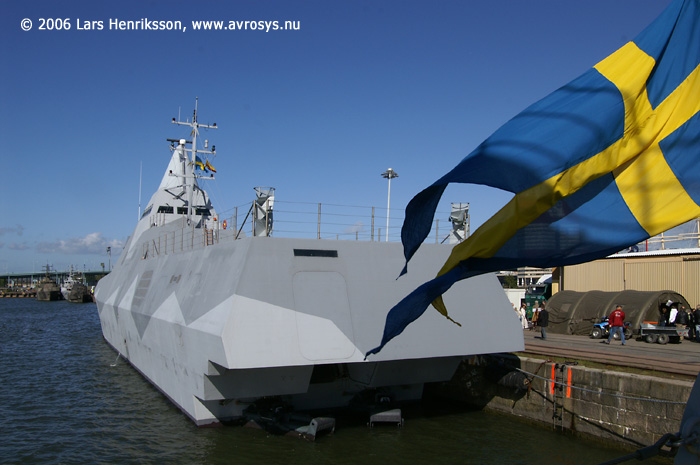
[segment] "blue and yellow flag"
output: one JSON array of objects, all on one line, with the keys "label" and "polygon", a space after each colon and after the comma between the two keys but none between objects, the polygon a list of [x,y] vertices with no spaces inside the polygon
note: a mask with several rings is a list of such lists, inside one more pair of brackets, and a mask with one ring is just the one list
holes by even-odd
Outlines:
[{"label": "blue and yellow flag", "polygon": [[446,186],[451,182],[483,184],[515,193],[514,198],[463,243],[457,245],[435,279],[428,281],[392,308],[388,315],[381,344],[366,354],[378,353],[385,344],[421,315],[431,302],[443,315],[449,316],[440,296],[456,281],[487,272],[530,266],[545,268],[585,262],[612,254],[700,215],[700,0],[676,0],[640,35],[576,79],[523,111],[495,132],[447,174],[413,198],[407,207],[402,236],[407,263],[428,235],[436,208]]},{"label": "blue and yellow flag", "polygon": [[196,156],[195,159],[195,166],[202,171],[210,171],[216,173],[216,171],[209,161],[203,162],[202,161],[199,157],[200,156]]},{"label": "blue and yellow flag", "polygon": [[199,169],[203,171],[205,170],[205,166],[201,159],[197,156],[195,158],[195,166]]}]

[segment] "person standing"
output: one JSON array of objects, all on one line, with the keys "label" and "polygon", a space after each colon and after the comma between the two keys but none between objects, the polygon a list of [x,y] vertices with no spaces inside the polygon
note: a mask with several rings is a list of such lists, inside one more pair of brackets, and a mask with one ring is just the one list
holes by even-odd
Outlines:
[{"label": "person standing", "polygon": [[676,324],[676,320],[678,313],[678,309],[674,306],[673,306],[670,311],[668,322],[668,326],[672,326]]},{"label": "person standing", "polygon": [[540,310],[538,314],[537,322],[540,327],[541,331],[541,339],[546,341],[546,328],[548,327],[548,323],[549,313],[542,304]]},{"label": "person standing", "polygon": [[664,306],[660,307],[660,314],[658,322],[658,326],[664,327],[669,325],[668,324],[669,320],[668,315],[668,310],[667,306]]},{"label": "person standing", "polygon": [[519,311],[521,323],[523,329],[528,329],[529,325],[527,317],[527,308],[524,302],[521,306]]},{"label": "person standing", "polygon": [[688,337],[691,341],[695,339],[695,324],[693,314],[690,309],[688,309],[682,304],[681,309],[680,323],[685,326],[688,330]]},{"label": "person standing", "polygon": [[695,328],[695,340],[696,342],[700,342],[700,305],[699,303],[693,313]]},{"label": "person standing", "polygon": [[610,342],[616,332],[619,332],[622,345],[625,345],[624,326],[625,313],[622,310],[622,305],[617,305],[615,310],[611,314],[608,319],[608,322],[610,326],[610,332],[606,344],[610,344]]},{"label": "person standing", "polygon": [[531,325],[530,330],[534,330],[538,323],[537,323],[539,315],[539,311],[540,311],[538,302],[535,302],[535,304],[532,308],[532,310]]}]

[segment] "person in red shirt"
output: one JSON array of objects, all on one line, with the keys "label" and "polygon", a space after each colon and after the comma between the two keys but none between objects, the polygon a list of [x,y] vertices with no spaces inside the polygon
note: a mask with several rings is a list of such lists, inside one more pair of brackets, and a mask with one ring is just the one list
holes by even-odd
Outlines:
[{"label": "person in red shirt", "polygon": [[622,306],[617,305],[615,310],[611,314],[608,319],[608,322],[610,326],[610,331],[609,336],[606,343],[609,344],[615,333],[619,332],[622,345],[625,345],[624,326],[625,313],[622,310]]}]

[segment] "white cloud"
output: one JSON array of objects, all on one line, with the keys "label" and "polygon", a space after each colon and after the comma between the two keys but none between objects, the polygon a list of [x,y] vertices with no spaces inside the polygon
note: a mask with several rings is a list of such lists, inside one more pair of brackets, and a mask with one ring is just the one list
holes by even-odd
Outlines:
[{"label": "white cloud", "polygon": [[12,227],[0,227],[0,236],[2,236],[6,234],[15,234],[18,236],[22,236],[23,234],[24,228],[22,225],[18,224],[16,226]]},{"label": "white cloud", "polygon": [[87,234],[87,235],[81,238],[70,238],[66,240],[62,240],[53,242],[42,242],[37,245],[37,251],[41,253],[87,254],[104,254],[108,246],[118,250],[123,246],[122,241],[114,239],[105,239],[100,232]]}]

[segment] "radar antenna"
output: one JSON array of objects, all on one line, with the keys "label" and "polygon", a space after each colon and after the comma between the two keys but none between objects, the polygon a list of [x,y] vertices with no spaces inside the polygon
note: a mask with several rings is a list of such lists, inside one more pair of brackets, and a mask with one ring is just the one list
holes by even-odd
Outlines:
[{"label": "radar antenna", "polygon": [[[178,141],[185,155],[185,165],[183,170],[184,176],[184,183],[187,194],[187,219],[189,224],[194,214],[193,206],[194,178],[210,179],[214,179],[213,173],[210,177],[203,177],[195,174],[195,168],[197,160],[197,154],[216,155],[215,146],[210,150],[197,150],[197,138],[199,134],[199,128],[218,129],[216,122],[211,125],[198,123],[197,117],[198,97],[196,97],[192,122],[184,121],[175,118],[171,119],[173,124],[188,126],[192,128],[191,136],[193,140],[189,141],[182,139]],[[184,144],[191,142],[191,148],[187,149]]]}]

